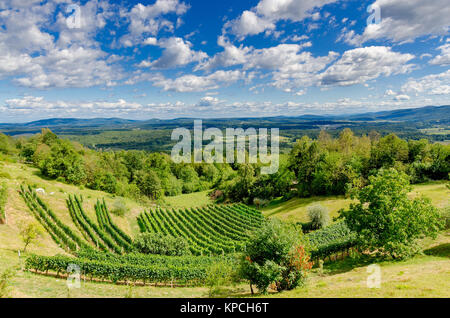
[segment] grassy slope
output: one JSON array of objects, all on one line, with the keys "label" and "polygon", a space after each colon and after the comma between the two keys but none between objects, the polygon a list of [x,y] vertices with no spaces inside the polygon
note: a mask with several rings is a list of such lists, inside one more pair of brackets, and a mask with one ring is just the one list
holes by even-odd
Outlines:
[{"label": "grassy slope", "polygon": [[[326,197],[294,198],[287,201],[276,200],[272,201],[269,205],[262,209],[265,216],[272,217],[276,217],[283,220],[297,222],[299,221],[304,222],[308,221],[307,208],[310,204],[319,203],[329,209],[331,218],[332,217],[338,216],[338,211],[343,208],[347,208],[352,201],[342,196],[330,196]],[[433,204],[439,208],[442,208],[450,204],[450,191],[446,186],[446,182],[431,182],[426,184],[414,185],[410,196],[416,196],[422,194],[431,199]]]},{"label": "grassy slope", "polygon": [[[339,263],[325,266],[326,276],[322,277],[313,274],[307,287],[276,295],[283,297],[392,297],[449,296],[450,276],[450,264],[448,250],[450,242],[450,234],[446,233],[437,243],[427,242],[427,245],[438,244],[447,252],[429,256],[422,256],[406,262],[382,264],[383,286],[381,290],[370,290],[364,287],[363,283],[366,279],[365,264],[353,264]],[[6,209],[8,220],[8,225],[0,225],[0,270],[14,266],[22,267],[23,259],[18,259],[17,250],[23,247],[19,234],[19,223],[33,219],[17,191],[21,183],[26,182],[44,188],[48,194],[43,198],[64,222],[75,229],[65,206],[66,193],[83,193],[85,210],[95,220],[93,205],[98,198],[105,198],[110,207],[116,198],[102,192],[85,189],[53,181],[44,180],[38,175],[37,170],[20,164],[5,163],[2,169],[11,175],[11,179],[0,179],[7,182],[9,189]],[[45,277],[19,271],[12,282],[12,297],[125,297],[129,291],[128,287],[108,284],[83,282],[81,289],[68,292],[65,280]],[[306,207],[316,200],[330,208],[332,215],[351,201],[338,197],[327,198],[295,199],[280,203],[275,203],[264,209],[264,214],[290,220],[306,220]],[[133,297],[206,297],[208,291],[204,288],[167,288],[146,286],[148,287],[134,287],[132,291]],[[416,186],[414,194],[423,193],[430,197],[437,206],[443,207],[449,203],[449,192],[444,183],[432,183]],[[137,228],[135,217],[148,205],[140,204],[128,199],[124,199],[131,211],[123,218],[113,216],[115,222],[124,230],[130,234],[136,234]],[[173,206],[193,206],[208,203],[207,192],[168,198],[167,203]],[[44,234],[37,245],[32,245],[28,251],[46,255],[52,255],[63,252],[52,240],[48,234]],[[247,296],[249,291],[247,286],[239,286],[234,291],[236,296]]]},{"label": "grassy slope", "polygon": [[381,289],[371,289],[367,287],[367,267],[374,260],[355,260],[351,258],[324,266],[324,274],[319,276],[316,269],[311,275],[306,287],[270,295],[274,297],[341,297],[345,298],[354,297],[450,297],[450,232],[440,235],[436,241],[424,240],[423,244],[426,248],[425,255],[420,255],[406,261],[394,262],[381,262],[377,264],[381,266]]}]

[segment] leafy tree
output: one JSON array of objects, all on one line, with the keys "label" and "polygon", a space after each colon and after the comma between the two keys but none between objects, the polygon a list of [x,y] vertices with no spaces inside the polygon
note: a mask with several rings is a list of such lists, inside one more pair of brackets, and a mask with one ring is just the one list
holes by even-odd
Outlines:
[{"label": "leafy tree", "polygon": [[136,182],[142,194],[152,199],[157,200],[163,196],[163,191],[160,179],[154,171],[151,170],[146,172],[140,170],[136,175]]},{"label": "leafy tree", "polygon": [[41,236],[43,231],[42,230],[40,226],[36,223],[30,222],[32,223],[24,223],[20,225],[20,236],[24,244],[23,252],[26,252],[27,247],[31,244],[35,243],[37,239]]},{"label": "leafy tree", "polygon": [[50,155],[40,162],[39,164],[42,174],[51,178],[56,178],[63,177],[67,182],[75,184],[83,184],[86,178],[82,157],[75,150],[73,146],[69,141],[62,140],[58,140],[52,145]]},{"label": "leafy tree", "polygon": [[324,155],[321,151],[317,142],[313,141],[307,136],[304,136],[296,142],[290,154],[290,168],[295,173],[298,183],[298,187],[300,196],[306,196],[310,195],[311,189],[311,185],[313,181],[316,168],[320,162],[324,161]]},{"label": "leafy tree", "polygon": [[377,169],[383,167],[393,167],[396,161],[405,162],[408,160],[408,144],[406,141],[401,139],[394,134],[389,134],[379,140],[377,144],[373,147],[371,155],[371,159],[373,167]]},{"label": "leafy tree", "polygon": [[274,284],[278,291],[292,289],[303,283],[306,277],[307,271],[311,268],[311,264],[302,244],[302,234],[291,226],[287,225],[276,219],[270,219],[259,229],[253,234],[246,245],[239,269],[240,277],[250,282],[250,286],[253,292],[252,285],[255,285],[261,293],[266,293],[270,285]]},{"label": "leafy tree", "polygon": [[377,175],[369,177],[369,185],[360,190],[356,190],[351,197],[358,199],[359,203],[351,205],[348,210],[342,211],[341,216],[345,218],[348,227],[358,235],[357,241],[362,249],[381,255],[396,258],[403,258],[411,256],[419,251],[417,240],[425,235],[435,237],[442,225],[437,210],[425,197],[410,199],[407,194],[411,189],[408,176],[392,169],[381,169]]}]

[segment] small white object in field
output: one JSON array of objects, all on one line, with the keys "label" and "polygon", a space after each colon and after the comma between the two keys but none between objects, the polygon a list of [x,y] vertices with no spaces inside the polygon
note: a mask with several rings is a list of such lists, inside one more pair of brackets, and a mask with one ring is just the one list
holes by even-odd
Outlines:
[{"label": "small white object in field", "polygon": [[40,193],[44,195],[46,194],[44,189],[40,188],[37,188],[36,191],[36,193]]},{"label": "small white object in field", "polygon": [[51,192],[50,195],[54,195],[54,192]]}]

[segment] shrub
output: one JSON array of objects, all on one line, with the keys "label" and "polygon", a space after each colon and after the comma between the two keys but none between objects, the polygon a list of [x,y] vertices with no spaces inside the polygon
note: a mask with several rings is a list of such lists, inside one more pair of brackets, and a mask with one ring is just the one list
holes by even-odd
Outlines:
[{"label": "shrub", "polygon": [[119,199],[115,201],[111,210],[111,214],[112,213],[118,216],[124,216],[129,210],[124,201]]},{"label": "shrub", "polygon": [[441,212],[441,217],[445,226],[446,229],[449,229],[450,227],[450,206],[446,206],[448,207],[442,209]]},{"label": "shrub", "polygon": [[190,255],[189,244],[182,238],[176,238],[172,236],[168,235],[164,235],[159,233],[141,233],[135,241],[135,245],[138,251],[145,254],[152,254],[172,256]]},{"label": "shrub", "polygon": [[271,219],[253,234],[246,245],[239,269],[240,277],[249,281],[253,293],[252,285],[255,285],[261,293],[266,293],[270,285],[275,285],[278,291],[292,289],[302,284],[305,280],[307,272],[312,266],[308,256],[303,246],[303,239],[302,234],[296,231],[294,227],[286,225],[275,219]]},{"label": "shrub", "polygon": [[16,272],[12,269],[7,269],[1,273],[0,274],[0,298],[5,298],[9,297],[9,288],[11,279],[14,277],[15,273]]},{"label": "shrub", "polygon": [[208,270],[205,283],[209,290],[209,297],[213,297],[220,294],[225,286],[229,285],[233,283],[234,275],[233,266],[229,262],[225,262],[221,261],[223,262],[218,262],[213,264]]},{"label": "shrub", "polygon": [[329,213],[327,208],[319,204],[314,205],[310,206],[307,209],[309,218],[313,229],[318,229],[326,227],[329,224],[330,220]]}]

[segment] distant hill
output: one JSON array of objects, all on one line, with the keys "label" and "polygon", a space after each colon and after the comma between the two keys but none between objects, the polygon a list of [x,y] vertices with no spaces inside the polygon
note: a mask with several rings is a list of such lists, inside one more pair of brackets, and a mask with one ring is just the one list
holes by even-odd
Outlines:
[{"label": "distant hill", "polygon": [[[357,122],[363,122],[370,123],[383,121],[396,122],[433,123],[444,125],[450,124],[450,106],[430,106],[418,108],[403,109],[359,114],[343,115],[312,115],[290,116],[227,118],[205,119],[203,121],[204,126],[225,127],[279,127],[285,129],[292,129],[301,128],[305,129],[309,127],[313,129],[323,125],[344,124],[349,124]],[[41,128],[48,128],[60,133],[69,133],[76,130],[80,133],[83,129],[90,128],[97,130],[148,129],[172,129],[181,126],[187,127],[192,126],[193,118],[182,118],[165,120],[159,119],[141,120],[132,120],[117,118],[94,118],[90,119],[68,118],[50,118],[27,123],[11,124],[0,124],[0,131],[13,135],[27,134],[39,132]]]},{"label": "distant hill", "polygon": [[450,106],[427,106],[427,107],[407,109],[403,109],[370,113],[353,115],[347,116],[342,116],[347,120],[370,121],[380,120],[401,121],[411,121],[415,122],[420,121],[441,121],[443,120],[448,122],[450,119]]},{"label": "distant hill", "polygon": [[123,125],[132,124],[138,122],[135,120],[131,120],[116,118],[94,118],[90,119],[68,118],[53,118],[47,119],[39,120],[21,124],[0,124],[0,125],[5,126],[26,127],[30,128],[35,127],[45,128],[43,127],[57,127],[72,126],[70,127],[79,126],[84,126],[88,127],[99,126]]}]

